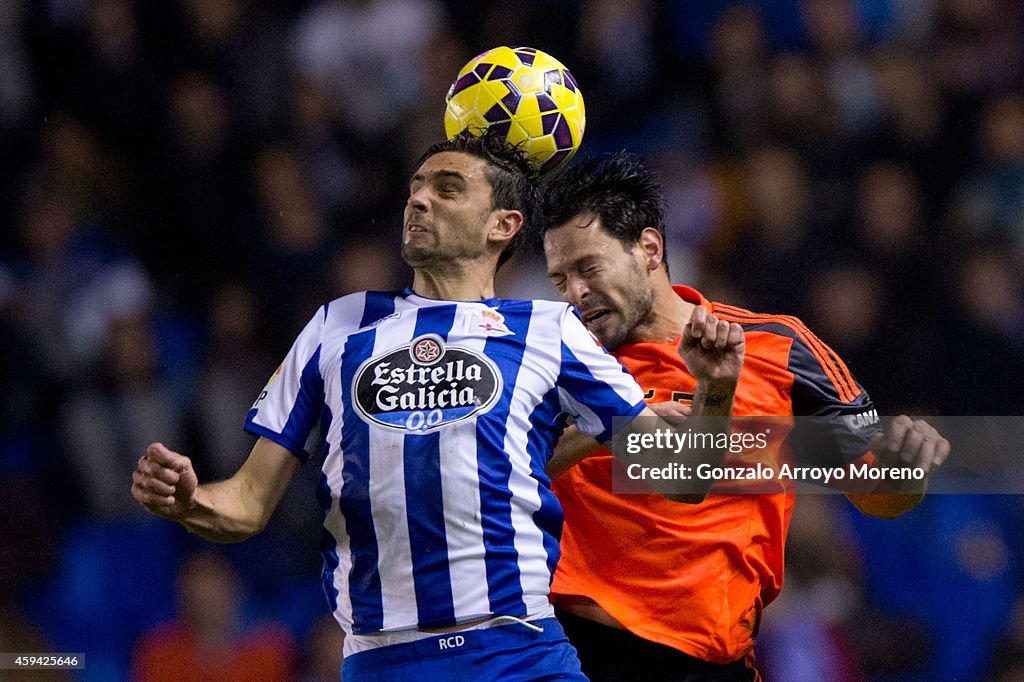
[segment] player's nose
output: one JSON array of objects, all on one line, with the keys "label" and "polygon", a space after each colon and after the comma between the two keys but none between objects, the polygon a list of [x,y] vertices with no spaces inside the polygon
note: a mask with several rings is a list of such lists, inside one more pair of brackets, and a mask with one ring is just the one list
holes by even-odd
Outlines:
[{"label": "player's nose", "polygon": [[589,288],[586,282],[581,278],[571,278],[567,288],[567,292],[571,300],[569,302],[578,307],[583,302],[584,302],[589,294]]},{"label": "player's nose", "polygon": [[423,212],[429,209],[429,191],[426,185],[410,192],[407,202],[407,206],[416,211]]}]

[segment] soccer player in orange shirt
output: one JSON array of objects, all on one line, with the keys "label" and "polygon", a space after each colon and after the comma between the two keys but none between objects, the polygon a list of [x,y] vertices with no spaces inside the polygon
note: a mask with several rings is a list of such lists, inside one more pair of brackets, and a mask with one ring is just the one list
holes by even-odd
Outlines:
[{"label": "soccer player in orange shirt", "polygon": [[[612,457],[578,434],[566,434],[549,471],[555,477],[578,460],[553,486],[565,510],[565,523],[552,597],[569,638],[578,650],[584,673],[594,682],[618,680],[759,681],[753,659],[754,640],[764,607],[777,596],[782,585],[786,534],[794,502],[792,488],[773,494],[710,494],[700,505],[677,505],[656,495],[621,495],[612,493]],[[836,354],[794,317],[759,314],[708,300],[691,287],[671,285],[665,259],[662,195],[656,176],[632,156],[621,154],[581,163],[552,182],[544,196],[544,246],[549,276],[563,298],[578,308],[587,327],[634,375],[650,403],[688,401],[696,382],[674,348],[695,307],[702,306],[723,324],[740,323],[745,336],[746,356],[735,394],[733,415],[830,417],[849,417],[851,431],[840,441],[844,462],[868,463],[874,467],[919,467],[929,474],[946,458],[950,445],[929,424],[900,415],[883,432],[869,397]],[[928,477],[920,481],[892,482],[846,494],[856,507],[872,517],[895,518],[921,501]],[[769,444],[769,456],[787,457],[791,443],[780,439]]]}]

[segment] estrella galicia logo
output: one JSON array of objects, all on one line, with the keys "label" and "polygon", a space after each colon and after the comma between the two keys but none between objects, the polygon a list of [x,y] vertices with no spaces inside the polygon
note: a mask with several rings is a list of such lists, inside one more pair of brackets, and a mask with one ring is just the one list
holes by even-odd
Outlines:
[{"label": "estrella galicia logo", "polygon": [[417,432],[429,432],[446,425],[464,420],[489,410],[497,400],[503,385],[501,375],[492,361],[482,354],[457,346],[450,346],[437,334],[426,334],[413,339],[409,345],[399,347],[365,361],[357,370],[353,383],[356,411],[363,420],[389,429]]}]

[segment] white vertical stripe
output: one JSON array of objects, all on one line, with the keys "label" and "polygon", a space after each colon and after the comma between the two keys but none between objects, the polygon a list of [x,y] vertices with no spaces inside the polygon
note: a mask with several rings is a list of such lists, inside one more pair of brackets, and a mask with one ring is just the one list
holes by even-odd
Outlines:
[{"label": "white vertical stripe", "polygon": [[324,315],[321,307],[307,324],[297,337],[279,368],[265,386],[266,397],[257,400],[254,405],[258,410],[253,419],[254,423],[277,433],[283,432],[296,403],[301,387],[301,374],[319,345],[323,334],[324,324]]},{"label": "white vertical stripe", "polygon": [[518,553],[521,585],[529,612],[534,613],[546,603],[551,578],[547,565],[547,556],[543,542],[543,534],[531,516],[541,507],[538,481],[531,476],[530,458],[526,448],[530,426],[529,418],[546,392],[550,389],[558,373],[558,356],[552,356],[550,349],[552,339],[550,334],[544,334],[545,328],[559,332],[557,321],[535,309],[527,336],[524,352],[510,406],[504,449],[509,456],[512,467],[509,486],[512,496],[512,520],[515,547]]},{"label": "white vertical stripe", "polygon": [[[380,575],[383,612],[383,630],[408,627],[418,622],[418,618],[409,530],[404,465],[404,433],[370,425],[369,479],[369,497],[378,547],[378,570]],[[410,340],[415,330],[417,313],[407,310],[401,316],[386,323],[386,335],[383,324],[378,330],[371,357]]]},{"label": "white vertical stripe", "polygon": [[[342,476],[343,470],[341,457],[327,457],[323,466],[331,496],[331,507],[324,519],[324,527],[332,534],[336,541],[336,552],[339,562],[331,577],[332,582],[337,594],[335,617],[346,632],[350,632],[353,619],[353,611],[349,591],[349,577],[352,564],[352,557],[349,537],[346,531],[345,522],[339,507],[338,496],[342,486]],[[333,431],[334,424],[341,423],[340,418],[331,426]],[[333,441],[332,448],[336,445],[337,441]]]},{"label": "white vertical stripe", "polygon": [[[461,620],[490,613],[480,497],[480,483],[478,470],[476,418],[443,428],[439,432],[440,468],[446,539],[455,618]],[[450,344],[457,345],[482,354],[487,338],[481,335],[470,337],[465,334],[467,318],[480,308],[479,304],[460,305],[448,340]]]},{"label": "white vertical stripe", "polygon": [[[321,352],[321,372],[325,379],[326,403],[332,407],[333,420],[327,436],[328,454],[323,467],[332,496],[332,507],[325,519],[324,525],[337,541],[336,552],[340,561],[331,580],[338,593],[335,617],[349,631],[353,620],[353,610],[349,592],[349,578],[353,562],[346,522],[340,511],[338,500],[343,484],[344,460],[340,445],[345,424],[342,398],[349,387],[342,386],[341,357],[350,335],[358,331],[358,324],[361,319],[365,305],[365,294],[360,293],[331,302],[328,314],[328,329],[324,336],[324,346]],[[382,550],[380,529],[375,528],[378,541],[378,557]],[[377,344],[382,342],[377,335],[371,357],[377,350]],[[404,483],[402,489],[404,505]]]},{"label": "white vertical stripe", "polygon": [[[344,421],[344,412],[335,412],[335,406],[341,405],[342,390],[340,361],[344,343],[348,338],[349,330],[345,329],[343,333],[325,333],[320,359],[320,370],[324,380],[325,403],[332,407],[332,422],[325,438],[328,445],[322,470],[326,476],[331,498],[331,507],[324,519],[324,527],[336,540],[336,552],[339,562],[331,577],[332,583],[337,593],[335,617],[346,632],[351,632],[353,612],[349,591],[349,577],[352,565],[352,555],[344,518],[340,511],[339,498],[343,483],[343,459],[340,445]],[[328,325],[354,320],[351,327],[356,327],[365,303],[365,294],[358,294],[331,302],[325,326],[331,332],[335,331]]]}]

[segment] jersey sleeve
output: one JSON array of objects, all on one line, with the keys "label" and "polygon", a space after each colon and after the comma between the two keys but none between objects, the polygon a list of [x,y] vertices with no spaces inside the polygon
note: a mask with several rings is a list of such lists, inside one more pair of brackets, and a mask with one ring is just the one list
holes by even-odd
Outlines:
[{"label": "jersey sleeve", "polygon": [[319,421],[324,402],[324,383],[320,367],[320,358],[326,309],[322,307],[298,336],[282,363],[273,374],[246,416],[244,429],[254,435],[267,438],[292,452],[303,462],[309,457],[304,448],[310,434]]},{"label": "jersey sleeve", "polygon": [[791,437],[801,457],[816,466],[844,465],[859,459],[868,451],[868,442],[880,429],[878,414],[868,394],[853,377],[845,364],[833,350],[808,331],[796,337],[791,348],[788,369],[794,376],[791,397],[796,424]]},{"label": "jersey sleeve", "polygon": [[613,435],[613,417],[634,417],[644,409],[643,391],[620,363],[603,348],[584,326],[575,309],[566,307],[562,320],[561,369],[557,385],[562,410],[574,418],[578,428],[602,443]]}]

